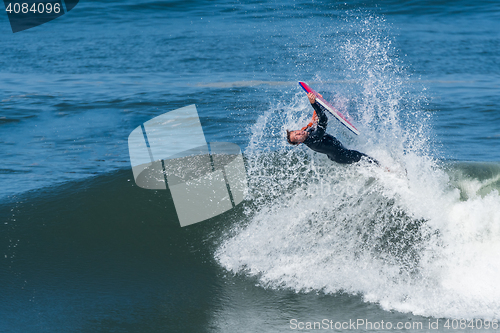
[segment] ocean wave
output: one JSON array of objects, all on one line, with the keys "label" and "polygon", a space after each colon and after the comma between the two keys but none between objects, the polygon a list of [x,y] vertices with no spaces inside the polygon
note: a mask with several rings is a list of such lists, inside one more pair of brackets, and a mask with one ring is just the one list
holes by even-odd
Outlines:
[{"label": "ocean wave", "polygon": [[[348,147],[357,149],[379,160],[382,167],[361,163],[353,165],[339,165],[305,148],[288,146],[284,137],[285,129],[301,128],[312,112],[304,95],[298,93],[288,101],[273,105],[259,119],[252,128],[252,138],[246,152],[251,193],[249,197],[253,205],[246,212],[249,221],[235,225],[214,254],[221,266],[230,272],[256,277],[264,288],[284,288],[302,292],[346,293],[363,295],[365,301],[377,303],[384,309],[437,317],[494,319],[500,315],[500,289],[496,286],[500,265],[495,258],[500,249],[500,175],[498,163],[451,163],[440,160],[432,154],[435,145],[428,115],[423,111],[426,95],[408,94],[412,86],[404,66],[397,58],[381,19],[371,16],[352,23],[354,33],[333,51],[343,54],[347,75],[357,81],[357,88],[323,85],[321,91],[329,93],[334,105],[345,113],[350,113],[363,135],[355,138],[348,136],[332,120],[329,126]],[[328,72],[318,72],[318,78],[330,76]]]}]

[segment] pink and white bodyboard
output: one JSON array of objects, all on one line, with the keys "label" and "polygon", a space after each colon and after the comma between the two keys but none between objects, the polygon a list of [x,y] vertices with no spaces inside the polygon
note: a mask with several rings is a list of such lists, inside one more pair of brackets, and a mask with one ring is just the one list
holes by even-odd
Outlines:
[{"label": "pink and white bodyboard", "polygon": [[352,132],[357,135],[359,135],[360,134],[353,124],[349,122],[343,114],[338,111],[330,104],[315,91],[304,82],[299,82],[299,85],[308,93],[313,92],[316,96],[316,101],[322,106],[330,113],[334,116],[346,127]]}]

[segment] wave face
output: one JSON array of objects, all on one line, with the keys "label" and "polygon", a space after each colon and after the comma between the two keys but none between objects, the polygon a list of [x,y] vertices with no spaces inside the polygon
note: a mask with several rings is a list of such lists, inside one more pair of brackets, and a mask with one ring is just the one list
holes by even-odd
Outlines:
[{"label": "wave face", "polygon": [[[371,16],[352,21],[346,25],[351,29],[340,45],[340,54],[346,73],[356,84],[344,85],[337,83],[316,87],[342,111],[357,109],[358,116],[354,119],[362,134],[361,138],[351,139],[331,120],[329,129],[347,145],[374,157],[391,171],[361,163],[357,165],[338,165],[304,147],[288,147],[283,132],[287,129],[301,128],[312,112],[303,94],[294,95],[289,101],[271,107],[252,128],[252,137],[247,151],[252,205],[247,210],[248,222],[234,227],[218,248],[215,257],[227,271],[257,277],[263,287],[275,289],[285,288],[301,292],[347,293],[363,295],[365,301],[378,303],[385,309],[437,317],[478,318],[494,318],[500,315],[500,290],[497,284],[500,266],[496,257],[500,250],[500,165],[493,163],[445,163],[431,157],[433,145],[429,118],[421,109],[426,97],[411,92],[410,78],[394,51],[383,19]],[[329,73],[321,72],[317,78],[327,77]]]},{"label": "wave face", "polygon": [[[81,0],[68,16],[22,33],[12,34],[6,15],[1,25],[0,90],[0,282],[0,332],[288,332],[290,318],[306,320],[365,318],[375,321],[428,321],[409,312],[442,316],[498,317],[498,258],[498,208],[500,145],[500,0],[382,1],[223,1]],[[150,191],[135,187],[126,140],[133,129],[156,116],[196,103],[207,142],[234,142],[243,150],[252,189],[246,201],[235,209],[201,223],[181,229],[169,191]],[[290,147],[284,141],[284,130],[298,128],[309,122],[311,111],[297,81],[306,81],[352,120],[363,135],[354,138],[333,119],[328,129],[347,146],[374,156],[393,172],[362,165],[340,166],[303,147]]]}]

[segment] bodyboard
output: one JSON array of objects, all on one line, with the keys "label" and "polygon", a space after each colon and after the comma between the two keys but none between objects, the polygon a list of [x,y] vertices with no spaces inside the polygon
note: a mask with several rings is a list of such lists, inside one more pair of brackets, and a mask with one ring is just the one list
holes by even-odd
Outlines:
[{"label": "bodyboard", "polygon": [[353,124],[348,121],[344,115],[337,110],[329,103],[323,98],[319,96],[319,94],[310,87],[304,82],[299,82],[299,85],[308,93],[313,92],[316,96],[316,101],[338,120],[346,127],[352,132],[357,135],[359,135],[360,134]]}]

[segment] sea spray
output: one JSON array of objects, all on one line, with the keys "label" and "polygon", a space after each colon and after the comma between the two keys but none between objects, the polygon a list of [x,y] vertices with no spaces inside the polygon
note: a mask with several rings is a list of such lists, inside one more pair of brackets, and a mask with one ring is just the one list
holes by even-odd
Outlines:
[{"label": "sea spray", "polygon": [[[360,125],[361,136],[353,140],[343,140],[351,148],[358,149],[380,160],[382,168],[362,162],[354,165],[339,165],[304,147],[289,147],[284,137],[285,129],[297,129],[307,122],[311,109],[302,93],[292,94],[288,100],[271,105],[252,128],[252,138],[246,152],[251,193],[248,198],[252,208],[246,211],[250,221],[244,226],[236,225],[231,236],[224,239],[215,254],[219,263],[229,271],[256,276],[264,288],[290,288],[298,292],[319,291],[326,293],[344,292],[363,295],[366,301],[378,303],[382,308],[428,316],[490,319],[500,316],[500,290],[496,283],[500,270],[500,263],[496,257],[500,250],[500,196],[494,186],[484,193],[463,195],[465,183],[471,184],[477,180],[459,178],[460,187],[439,161],[429,154],[432,148],[430,117],[421,110],[422,94],[409,91],[409,77],[398,63],[382,18],[358,15],[347,21],[347,29],[354,33],[339,36],[345,68],[344,75],[352,80],[351,85],[325,84],[317,91],[336,91],[330,95],[338,107],[351,108],[350,113]],[[331,77],[328,72],[320,72],[316,78]],[[338,129],[330,119],[329,131]],[[343,100],[334,97],[343,94]]]}]

